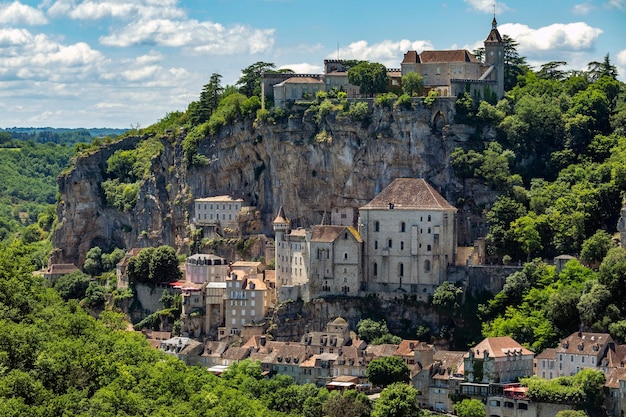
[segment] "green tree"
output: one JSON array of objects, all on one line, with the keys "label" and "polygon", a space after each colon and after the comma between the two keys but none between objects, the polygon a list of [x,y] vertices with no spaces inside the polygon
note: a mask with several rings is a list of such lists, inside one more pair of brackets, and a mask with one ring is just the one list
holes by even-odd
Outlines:
[{"label": "green tree", "polygon": [[151,282],[157,283],[177,280],[181,276],[181,272],[178,266],[179,265],[175,250],[170,246],[160,246],[154,250],[154,252],[151,257],[149,267],[149,277]]},{"label": "green tree", "polygon": [[445,281],[439,286],[434,291],[432,303],[435,308],[443,312],[452,312],[457,309],[458,309],[461,303],[463,294],[463,289],[458,287],[449,281]]},{"label": "green tree", "polygon": [[97,246],[92,248],[87,252],[85,261],[83,267],[84,272],[92,276],[96,276],[101,274],[103,270],[102,263],[102,251],[100,247]]},{"label": "green tree", "polygon": [[504,90],[507,91],[512,89],[517,83],[517,78],[525,72],[528,68],[525,57],[520,56],[517,50],[519,43],[507,35],[503,35],[503,40],[505,44],[504,49],[504,65],[505,69],[504,80]]},{"label": "green tree", "polygon": [[239,88],[239,92],[247,97],[256,96],[261,96],[261,86],[263,74],[270,71],[274,70],[276,64],[259,61],[242,70],[242,74],[236,84]]},{"label": "green tree", "polygon": [[423,413],[418,406],[416,397],[418,393],[416,389],[409,385],[402,383],[395,383],[383,389],[379,398],[374,404],[372,413],[372,417],[421,417]]},{"label": "green tree", "polygon": [[359,87],[360,93],[368,97],[370,97],[377,93],[381,93],[386,92],[389,80],[385,66],[379,63],[362,62],[348,70],[348,79],[350,83]]},{"label": "green tree", "polygon": [[617,68],[612,63],[611,65],[609,54],[607,53],[604,58],[602,62],[594,61],[588,63],[588,67],[587,72],[589,79],[593,82],[600,79],[601,77],[606,76],[611,78],[616,79],[618,75]]},{"label": "green tree", "polygon": [[322,407],[324,417],[369,417],[372,409],[370,401],[365,394],[352,390],[348,390],[343,392],[333,391]]},{"label": "green tree", "polygon": [[410,96],[419,96],[424,84],[423,77],[417,73],[410,72],[402,76],[401,83],[402,81],[402,86],[404,93]]},{"label": "green tree", "polygon": [[74,272],[61,276],[55,283],[54,287],[61,297],[65,300],[75,299],[76,300],[82,300],[85,296],[86,291],[89,285],[89,277],[78,270]]},{"label": "green tree", "polygon": [[548,79],[561,81],[565,78],[567,73],[561,68],[567,65],[567,62],[563,61],[551,61],[541,65],[540,69],[537,73],[537,77]]},{"label": "green tree", "polygon": [[385,321],[383,319],[379,322],[372,319],[367,318],[360,320],[357,324],[357,334],[360,339],[365,341],[369,343],[389,333],[389,331]]},{"label": "green tree", "polygon": [[486,412],[484,404],[480,401],[475,399],[464,399],[461,401],[454,404],[454,409],[458,417],[486,417]]},{"label": "green tree", "polygon": [[598,230],[596,233],[584,241],[582,245],[582,249],[580,255],[582,260],[588,265],[592,267],[597,268],[605,257],[610,249],[614,247],[615,245],[611,236],[605,230]]},{"label": "green tree", "polygon": [[520,217],[511,223],[511,230],[515,240],[520,246],[527,256],[527,261],[530,261],[532,253],[542,249],[541,237],[537,229],[534,213],[530,213],[526,216]]},{"label": "green tree", "polygon": [[156,250],[152,247],[141,249],[141,252],[136,256],[130,258],[128,263],[127,274],[131,282],[151,282],[150,273],[150,266],[153,252]]},{"label": "green tree", "polygon": [[408,367],[400,357],[390,356],[372,360],[368,365],[366,371],[366,375],[368,379],[372,384],[383,387],[386,387],[396,382],[408,382],[410,378],[410,371]]}]

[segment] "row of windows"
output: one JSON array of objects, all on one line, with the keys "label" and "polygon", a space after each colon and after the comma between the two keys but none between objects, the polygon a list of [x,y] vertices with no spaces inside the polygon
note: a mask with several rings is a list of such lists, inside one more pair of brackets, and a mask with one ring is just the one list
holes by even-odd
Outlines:
[{"label": "row of windows", "polygon": [[[424,272],[430,272],[431,268],[431,264],[430,260],[425,260],[423,264],[423,268]],[[404,267],[403,263],[399,263],[397,268],[398,274],[400,277],[404,276]],[[375,261],[372,265],[372,272],[374,276],[378,276],[378,265]]]},{"label": "row of windows", "polygon": [[[247,301],[245,300],[239,300],[239,306],[245,306],[247,305]],[[237,300],[231,300],[230,302],[230,306],[233,307],[238,305],[237,302]],[[255,300],[251,300],[250,306],[255,307]],[[254,293],[251,294],[254,295]]]},{"label": "row of windows", "polygon": [[[208,204],[208,208],[209,210],[213,210],[214,209],[214,205],[212,204]],[[216,210],[220,210],[220,204],[215,204],[215,208]],[[228,210],[233,210],[233,206],[232,204],[228,204]],[[203,203],[203,209],[207,211],[207,203]],[[236,203],[234,208],[235,210],[239,210],[239,205],[237,204]],[[222,210],[226,210],[226,204],[222,204]],[[198,210],[200,210],[200,205],[198,205]]]},{"label": "row of windows", "polygon": [[[585,355],[580,355],[580,359],[581,363],[585,363]],[[595,364],[595,357],[593,356],[591,356],[591,364]],[[559,361],[562,362],[563,360],[563,354],[559,354]],[[574,362],[574,355],[570,355],[570,362]],[[543,363],[542,364],[543,366]],[[545,365],[544,366],[545,368]]]},{"label": "row of windows", "polygon": [[[399,227],[399,231],[402,233],[406,232],[406,223],[404,222],[400,222]],[[380,222],[375,220],[374,227],[375,232],[379,232],[380,230]],[[429,216],[428,214],[427,219],[428,222],[432,221],[430,214]],[[423,221],[423,217],[420,217],[420,221]],[[428,233],[430,233],[430,228],[428,228]]]},{"label": "row of windows", "polygon": [[[255,316],[256,314],[256,310],[253,309],[249,311],[251,316]],[[237,315],[237,310],[233,309],[231,312],[233,317]],[[245,316],[246,314],[246,310],[244,309],[242,310],[240,315]],[[242,324],[245,324],[245,321],[244,323],[242,318]]]},{"label": "row of windows", "polygon": [[[389,249],[393,248],[393,240],[389,239],[387,243],[388,243],[388,247]],[[377,240],[375,241],[374,242],[374,249],[378,251],[379,245]],[[405,244],[404,246],[404,241],[400,241],[400,250],[404,250]],[[429,243],[427,246],[427,251],[431,251],[432,247]],[[345,254],[343,259],[347,259],[347,254]],[[419,245],[420,249],[421,247],[421,242]]]},{"label": "row of windows", "polygon": [[[203,220],[207,220],[207,215],[206,213],[200,214],[200,219]],[[209,215],[209,220],[213,220],[214,218],[213,214],[211,212]],[[220,217],[219,213],[215,215],[215,220],[219,220],[221,218]],[[226,214],[222,214],[222,220],[225,220],[226,218]],[[228,219],[231,220],[232,220],[232,214],[228,214]]]}]

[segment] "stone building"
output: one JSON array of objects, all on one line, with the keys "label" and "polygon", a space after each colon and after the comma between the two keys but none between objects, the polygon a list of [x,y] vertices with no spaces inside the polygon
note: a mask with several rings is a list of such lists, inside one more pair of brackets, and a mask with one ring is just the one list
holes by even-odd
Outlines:
[{"label": "stone building", "polygon": [[231,276],[226,282],[226,290],[224,296],[224,327],[219,329],[220,338],[225,336],[236,335],[240,334],[244,326],[251,325],[263,320],[266,312],[266,295],[267,289],[264,282],[260,279],[252,278],[244,271],[232,271]]},{"label": "stone building", "polygon": [[195,211],[193,221],[194,224],[201,227],[207,227],[219,232],[225,228],[229,228],[234,230],[238,230],[237,216],[245,204],[243,199],[238,198],[234,198],[228,195],[218,196],[194,199],[194,207]]},{"label": "stone building", "polygon": [[307,287],[309,279],[308,275],[309,259],[309,252],[308,247],[310,239],[310,232],[299,228],[292,231],[289,219],[286,217],[282,205],[278,214],[273,223],[275,235],[275,282],[279,300],[281,300],[281,287],[300,287],[295,292],[294,296],[284,296],[291,299],[301,298],[305,300],[309,300]]},{"label": "stone building", "polygon": [[209,282],[224,282],[229,273],[228,263],[226,259],[212,254],[196,254],[191,256],[187,257],[185,264],[185,276],[187,281],[198,284],[201,284]]},{"label": "stone building", "polygon": [[424,51],[420,53],[416,51],[408,51],[404,56],[401,66],[402,76],[411,73],[417,73],[423,77],[425,89],[437,91],[440,96],[456,96],[467,91],[474,96],[483,99],[501,99],[504,95],[504,48],[505,44],[497,28],[497,22],[494,16],[491,30],[484,42],[485,52],[485,63],[481,62],[468,50],[456,50]]},{"label": "stone building", "polygon": [[363,290],[369,292],[414,294],[420,300],[425,300],[434,293],[435,288],[445,281],[447,276],[447,267],[455,263],[457,243],[456,208],[449,203],[431,186],[424,179],[412,178],[397,178],[369,203],[359,209],[359,231],[364,244],[364,258],[367,263],[363,268],[366,280]]},{"label": "stone building", "polygon": [[311,233],[310,246],[309,292],[311,298],[330,295],[357,295],[361,285],[360,280],[362,276],[362,241],[356,229],[350,226],[322,226],[313,226]]}]

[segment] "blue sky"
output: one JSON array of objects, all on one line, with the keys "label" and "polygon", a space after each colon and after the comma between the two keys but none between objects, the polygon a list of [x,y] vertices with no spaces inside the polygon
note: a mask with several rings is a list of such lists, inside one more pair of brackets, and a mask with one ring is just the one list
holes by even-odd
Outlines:
[{"label": "blue sky", "polygon": [[[290,0],[23,0],[0,3],[0,127],[26,126],[47,127],[145,127],[157,121],[171,111],[186,109],[189,102],[197,99],[203,86],[215,72],[222,75],[223,84],[235,84],[243,68],[257,61],[271,62],[298,72],[321,73],[324,58],[365,59],[398,68],[406,50],[477,48],[490,31],[494,8],[494,0],[454,0],[444,1],[398,0],[391,2],[368,0],[322,0],[312,1]],[[535,67],[552,60],[567,61],[570,69],[585,69],[588,62],[601,61],[608,52],[622,79],[626,81],[626,0],[565,1],[561,0],[495,2],[495,10],[500,32],[519,41],[518,51]]]}]

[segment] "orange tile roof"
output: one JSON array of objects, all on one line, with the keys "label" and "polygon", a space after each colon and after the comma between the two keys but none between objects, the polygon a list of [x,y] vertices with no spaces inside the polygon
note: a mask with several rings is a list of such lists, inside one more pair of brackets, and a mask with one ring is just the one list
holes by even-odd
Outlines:
[{"label": "orange tile roof", "polygon": [[395,209],[417,209],[440,210],[457,210],[430,185],[424,179],[418,178],[397,178],[372,200],[360,209],[387,209],[391,203]]},{"label": "orange tile roof", "polygon": [[[477,357],[483,355],[484,351],[488,351],[489,357],[506,357],[508,352],[510,354],[514,352],[519,355],[520,351],[522,355],[534,355],[534,353],[521,345],[511,337],[507,336],[501,336],[499,337],[494,337],[486,338],[477,345],[471,349],[475,353]],[[466,352],[466,357],[470,354]]]},{"label": "orange tile roof", "polygon": [[358,242],[362,241],[358,232],[354,227],[350,226],[319,225],[317,225],[312,227],[311,234],[311,241],[324,242],[332,242],[336,240],[344,230],[347,230]]},{"label": "orange tile roof", "polygon": [[424,51],[420,54],[420,61],[423,63],[437,63],[460,62],[468,62],[481,63],[467,50],[464,49],[460,50]]}]

